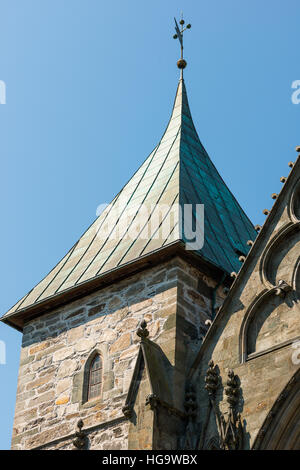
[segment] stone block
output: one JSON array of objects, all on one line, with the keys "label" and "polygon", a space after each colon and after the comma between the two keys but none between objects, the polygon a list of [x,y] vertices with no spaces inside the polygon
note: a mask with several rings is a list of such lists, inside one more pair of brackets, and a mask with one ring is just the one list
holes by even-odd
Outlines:
[{"label": "stone block", "polygon": [[82,338],[78,340],[77,340],[75,344],[74,343],[74,348],[76,352],[88,352],[92,350],[95,346],[95,340],[90,338]]},{"label": "stone block", "polygon": [[33,355],[40,351],[49,347],[50,346],[50,342],[48,341],[44,341],[46,342],[42,342],[29,349],[29,355]]},{"label": "stone block", "polygon": [[57,374],[57,378],[62,378],[67,377],[71,375],[76,371],[77,367],[77,361],[74,359],[67,359],[60,364]]},{"label": "stone block", "polygon": [[131,335],[130,333],[126,333],[122,335],[111,345],[110,350],[110,352],[111,354],[122,351],[128,348],[131,344]]},{"label": "stone block", "polygon": [[83,338],[84,336],[85,325],[70,329],[68,332],[67,338],[68,344],[71,344],[79,339]]},{"label": "stone block", "polygon": [[68,403],[70,399],[69,396],[62,396],[57,399],[56,398],[55,404],[58,405],[63,405]]},{"label": "stone block", "polygon": [[64,378],[66,379],[59,380],[56,384],[56,394],[59,395],[67,390],[72,388],[72,384],[73,382],[72,378]]}]

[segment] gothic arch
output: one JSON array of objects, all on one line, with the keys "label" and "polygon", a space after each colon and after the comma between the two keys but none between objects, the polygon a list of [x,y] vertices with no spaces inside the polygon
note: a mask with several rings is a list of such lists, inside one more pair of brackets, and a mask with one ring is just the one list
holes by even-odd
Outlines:
[{"label": "gothic arch", "polygon": [[290,218],[295,222],[300,221],[300,179],[298,179],[292,191],[292,195],[290,200],[289,211]]},{"label": "gothic arch", "polygon": [[89,401],[89,393],[90,377],[91,367],[95,359],[98,357],[100,358],[102,365],[102,377],[101,379],[102,385],[101,389],[102,387],[101,394],[103,390],[103,356],[99,350],[98,349],[94,349],[86,361],[84,367],[83,389],[83,400],[82,398],[83,403]]},{"label": "gothic arch", "polygon": [[[293,320],[293,297],[294,293],[290,291],[288,285],[279,285],[270,289],[264,289],[252,302],[248,308],[242,322],[239,338],[240,354],[240,362],[243,363],[252,358],[276,349],[286,346],[299,339],[296,335],[295,326]],[[284,328],[284,338],[281,327],[284,322],[288,327]],[[288,290],[284,291],[286,286]],[[290,323],[293,327],[289,327]]]},{"label": "gothic arch", "polygon": [[295,292],[297,293],[298,299],[300,299],[300,256],[299,256],[295,265],[292,278],[292,286]]},{"label": "gothic arch", "polygon": [[102,393],[98,400],[102,400],[102,394],[106,389],[107,382],[109,381],[109,377],[111,373],[113,365],[112,361],[109,357],[107,344],[98,344],[89,354],[86,358],[85,362],[81,369],[74,375],[73,380],[72,403],[80,403],[80,407],[84,407],[89,406],[88,397],[89,372],[92,361],[95,359],[96,355],[100,355],[102,359]]},{"label": "gothic arch", "polygon": [[257,450],[300,450],[300,429],[299,425],[300,419],[300,370],[299,368],[279,396],[273,406],[266,418],[253,444],[252,449]]},{"label": "gothic arch", "polygon": [[[279,279],[282,278],[291,285],[292,280],[290,274],[285,272],[282,273],[282,262],[292,255],[292,251],[300,240],[300,223],[299,221],[295,223],[290,222],[283,227],[269,243],[265,249],[260,262],[260,273],[262,281],[269,288],[275,286]],[[285,264],[289,267],[289,262]]]}]

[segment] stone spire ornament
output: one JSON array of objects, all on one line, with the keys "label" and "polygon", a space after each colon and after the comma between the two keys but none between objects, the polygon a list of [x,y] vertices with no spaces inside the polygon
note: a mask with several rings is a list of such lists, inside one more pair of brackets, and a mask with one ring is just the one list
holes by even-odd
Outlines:
[{"label": "stone spire ornament", "polygon": [[147,322],[144,320],[143,319],[139,327],[136,334],[143,340],[149,336],[149,332],[147,328]]},{"label": "stone spire ornament", "polygon": [[83,421],[80,419],[77,424],[78,431],[75,432],[76,439],[73,440],[73,444],[76,448],[78,450],[82,450],[86,449],[87,445],[87,437],[85,431],[82,430],[82,429],[84,425]]},{"label": "stone spire ornament", "polygon": [[181,71],[181,79],[183,75],[183,69],[186,67],[187,63],[183,58],[183,34],[186,30],[191,28],[191,24],[187,24],[185,28],[184,26],[185,22],[182,17],[182,15],[181,14],[181,19],[179,22],[181,29],[179,26],[176,20],[176,18],[174,18],[175,24],[175,29],[176,33],[173,37],[174,39],[178,39],[180,43],[181,51],[181,58],[178,60],[177,65],[178,67]]},{"label": "stone spire ornament", "polygon": [[241,415],[237,411],[240,395],[240,382],[238,378],[231,369],[228,372],[228,377],[226,382],[226,386],[224,390],[226,396],[226,400],[229,405],[229,410],[225,414],[220,411],[216,398],[216,393],[218,388],[221,384],[221,381],[213,361],[209,361],[209,366],[205,379],[205,388],[208,392],[210,403],[208,410],[205,424],[202,430],[200,438],[199,449],[203,449],[204,440],[210,417],[211,409],[215,416],[218,432],[219,448],[223,450],[241,450],[243,447],[243,428],[241,420]]}]

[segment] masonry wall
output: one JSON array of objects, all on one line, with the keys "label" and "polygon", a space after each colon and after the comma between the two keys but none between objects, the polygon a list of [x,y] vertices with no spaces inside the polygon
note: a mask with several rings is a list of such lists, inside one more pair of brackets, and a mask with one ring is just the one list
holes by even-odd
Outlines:
[{"label": "masonry wall", "polygon": [[[159,345],[174,368],[174,381],[171,385],[175,397],[173,405],[184,411],[183,403],[186,369],[192,362],[199,347],[206,327],[205,322],[211,315],[211,292],[217,283],[178,258],[158,266],[154,267],[54,311],[30,322],[25,326],[21,354],[12,444],[12,449],[28,449],[40,447],[48,449],[73,449],[72,441],[78,420],[82,418],[89,435],[90,449],[127,449],[130,424],[122,413],[139,347],[136,329],[143,318],[147,321],[151,339]],[[96,349],[102,355],[104,371],[102,397],[83,404],[84,392],[84,368],[87,360]],[[216,306],[220,305],[223,296],[221,286],[218,291]],[[145,445],[130,438],[130,447]]]},{"label": "masonry wall", "polygon": [[[266,229],[261,235],[249,256],[248,267],[238,278],[236,283],[224,304],[220,317],[216,322],[215,327],[204,342],[203,347],[194,366],[193,379],[197,384],[198,396],[198,403],[202,410],[199,418],[201,425],[205,427],[205,417],[209,402],[204,380],[209,361],[212,359],[219,369],[221,381],[217,394],[217,404],[222,412],[228,414],[228,404],[226,400],[225,389],[229,369],[233,369],[240,379],[241,389],[238,411],[241,412],[244,429],[244,448],[251,448],[270,411],[291,379],[299,369],[300,324],[299,320],[300,308],[300,271],[299,267],[300,243],[298,201],[295,196],[300,187],[295,175],[295,181],[291,181],[285,197],[276,207],[276,211],[266,223]],[[216,421],[212,412],[211,419],[206,429],[205,446],[217,435]],[[286,290],[279,290],[281,280],[286,282]]]},{"label": "masonry wall", "polygon": [[147,376],[146,368],[144,364],[141,374],[139,387],[137,393],[136,401],[134,405],[133,418],[131,421],[128,434],[128,449],[140,449],[149,450],[153,448],[154,420],[154,414],[149,405],[146,405],[147,396],[151,393],[150,385]]}]

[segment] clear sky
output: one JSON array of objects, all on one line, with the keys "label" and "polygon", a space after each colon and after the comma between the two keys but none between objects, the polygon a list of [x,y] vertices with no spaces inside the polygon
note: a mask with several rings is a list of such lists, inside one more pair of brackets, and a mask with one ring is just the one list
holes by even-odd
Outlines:
[{"label": "clear sky", "polygon": [[[200,139],[226,182],[254,224],[264,222],[262,210],[272,206],[271,193],[280,191],[279,177],[289,173],[288,162],[296,158],[295,146],[300,144],[299,126],[300,106],[292,103],[292,82],[300,80],[299,43],[300,0],[150,0],[63,0],[0,0],[0,79],[6,83],[6,104],[0,104],[1,206],[1,280],[0,311],[2,315],[22,296],[28,292],[64,255],[94,219],[97,206],[111,200],[155,146],[165,129],[172,107],[179,74],[176,65],[179,54],[178,42],[173,40],[174,18],[184,9],[184,18],[193,25],[185,36],[185,56],[188,63],[185,78],[192,114]],[[13,419],[21,334],[5,325],[0,324],[0,340],[6,343],[7,365],[0,365],[0,449],[9,449]]]}]

